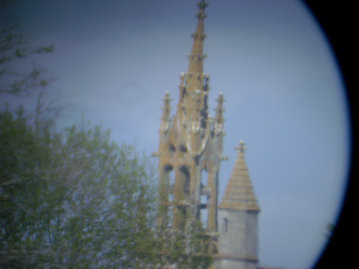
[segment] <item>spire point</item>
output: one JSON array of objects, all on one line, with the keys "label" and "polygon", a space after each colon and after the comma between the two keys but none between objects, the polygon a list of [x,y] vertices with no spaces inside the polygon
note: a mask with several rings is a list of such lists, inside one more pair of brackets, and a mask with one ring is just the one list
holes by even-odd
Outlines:
[{"label": "spire point", "polygon": [[[203,73],[203,63],[206,56],[203,51],[204,44],[204,40],[206,36],[204,32],[204,19],[206,18],[205,9],[209,3],[203,0],[197,3],[199,10],[196,16],[198,19],[197,26],[196,30],[194,34],[192,34],[193,40],[193,44],[191,52],[189,56],[189,62],[187,74],[188,74],[187,83],[189,91],[195,90],[195,88],[203,90],[203,84],[204,80]],[[197,77],[199,75],[201,76],[198,80]],[[193,75],[191,78],[191,74]]]},{"label": "spire point", "polygon": [[224,94],[221,92],[220,92],[217,99],[216,100],[219,104],[223,104],[224,101],[225,103]]},{"label": "spire point", "polygon": [[170,95],[169,91],[166,91],[165,94],[165,96],[163,100],[166,102],[168,101],[168,102],[172,100],[170,97]]},{"label": "spire point", "polygon": [[201,1],[197,3],[198,6],[200,10],[204,10],[208,5],[208,4],[205,0],[201,0]]}]

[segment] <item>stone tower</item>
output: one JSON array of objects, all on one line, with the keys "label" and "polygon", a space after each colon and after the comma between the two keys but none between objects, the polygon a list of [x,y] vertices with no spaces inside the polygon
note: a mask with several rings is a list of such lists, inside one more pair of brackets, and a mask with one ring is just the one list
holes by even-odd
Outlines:
[{"label": "stone tower", "polygon": [[[211,118],[208,111],[209,76],[203,73],[203,61],[205,57],[203,50],[203,43],[205,38],[204,29],[205,10],[207,3],[203,0],[198,3],[199,11],[196,16],[198,20],[196,31],[192,36],[194,40],[189,60],[188,71],[180,76],[179,92],[180,96],[176,112],[173,119],[170,115],[171,111],[169,93],[165,94],[163,112],[161,120],[159,148],[156,154],[159,159],[159,200],[157,225],[164,228],[169,226],[176,230],[185,231],[186,226],[195,220],[200,220],[204,210],[207,211],[207,221],[205,225],[209,232],[217,232],[217,216],[218,178],[220,163],[223,158],[222,153],[222,143],[224,134],[223,127],[223,105],[224,99],[221,93],[218,98],[215,117]],[[171,216],[170,220],[167,216]]]},{"label": "stone tower", "polygon": [[217,264],[219,268],[228,269],[256,269],[258,261],[258,214],[260,211],[250,178],[244,156],[245,149],[245,144],[241,141],[236,149],[238,150],[238,156],[234,168],[218,210],[219,230],[220,234],[218,244],[218,248],[219,254],[217,258]]},{"label": "stone tower", "polygon": [[203,50],[205,35],[204,30],[205,10],[207,3],[203,0],[198,3],[199,12],[195,15],[198,19],[196,31],[193,35],[193,43],[187,72],[180,75],[179,96],[179,101],[174,117],[171,116],[171,99],[168,92],[165,94],[161,120],[159,146],[158,151],[154,154],[159,160],[159,199],[157,217],[157,227],[164,230],[169,227],[176,231],[185,232],[187,227],[196,221],[205,220],[204,226],[209,234],[218,239],[219,234],[218,248],[219,252],[216,258],[216,264],[218,268],[255,269],[257,262],[257,218],[259,210],[244,159],[245,144],[240,142],[238,157],[222,201],[218,209],[218,187],[220,162],[228,158],[222,154],[223,138],[225,134],[224,129],[223,105],[224,98],[222,93],[218,95],[214,118],[210,116],[208,111],[209,83],[209,76],[203,72],[203,61],[205,57]]}]

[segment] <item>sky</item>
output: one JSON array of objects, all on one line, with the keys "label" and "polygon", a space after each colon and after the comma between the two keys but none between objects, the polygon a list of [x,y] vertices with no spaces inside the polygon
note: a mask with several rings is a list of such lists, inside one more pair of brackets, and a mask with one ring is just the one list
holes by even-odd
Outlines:
[{"label": "sky", "polygon": [[[317,258],[327,239],[327,223],[335,223],[340,207],[346,182],[350,147],[350,131],[347,102],[339,68],[326,38],[312,14],[299,0],[209,0],[205,30],[207,36],[204,49],[207,56],[204,62],[204,72],[210,75],[209,105],[212,117],[219,93],[223,92],[225,99],[225,121],[224,154],[229,156],[229,160],[222,163],[220,175],[220,199],[230,176],[237,154],[234,148],[240,140],[246,141],[246,161],[261,210],[259,217],[259,264],[295,269],[309,268]],[[114,140],[119,143],[132,143],[149,155],[157,150],[161,112],[165,92],[169,91],[172,100],[173,116],[178,101],[180,73],[187,71],[188,59],[192,44],[191,33],[195,32],[197,7],[194,0],[175,1],[171,0],[82,0],[72,1],[18,0],[12,2],[7,11],[7,19],[17,22],[31,44],[42,45],[55,44],[55,51],[50,55],[40,56],[33,60],[47,69],[49,74],[54,78],[49,87],[50,95],[67,107],[59,121],[60,126],[77,122],[83,117],[110,129]]]}]

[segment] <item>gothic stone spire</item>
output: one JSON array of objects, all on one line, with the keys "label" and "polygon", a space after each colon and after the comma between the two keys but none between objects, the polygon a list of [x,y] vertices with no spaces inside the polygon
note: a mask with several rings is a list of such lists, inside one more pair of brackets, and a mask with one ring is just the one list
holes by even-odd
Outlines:
[{"label": "gothic stone spire", "polygon": [[[167,227],[167,222],[165,218],[166,212],[171,212],[169,223],[174,230],[184,230],[186,226],[195,220],[200,220],[202,210],[207,210],[208,214],[207,222],[207,230],[217,232],[217,214],[218,178],[220,163],[222,159],[222,140],[224,133],[222,124],[214,126],[214,120],[209,115],[208,108],[209,76],[203,73],[203,45],[205,36],[204,29],[205,10],[207,3],[203,0],[198,3],[199,10],[197,14],[198,21],[196,31],[193,35],[193,44],[189,60],[188,71],[180,75],[180,96],[176,112],[173,118],[169,120],[169,97],[166,95],[161,124],[159,152],[155,155],[159,157],[159,186],[160,198],[158,210],[158,224],[162,227]],[[222,123],[222,100],[217,111],[220,115],[216,117]],[[203,180],[205,175],[208,180]]]},{"label": "gothic stone spire", "polygon": [[[198,19],[196,31],[192,36],[194,40],[191,52],[189,56],[188,72],[181,74],[180,95],[180,101],[178,105],[178,112],[183,111],[186,116],[186,121],[192,122],[195,130],[199,127],[205,128],[207,126],[208,106],[207,102],[209,89],[209,76],[203,73],[203,61],[205,57],[203,51],[205,35],[204,32],[204,19],[206,18],[205,9],[208,4],[203,0],[198,3],[199,10],[196,16]],[[181,117],[184,115],[180,115],[177,117]]]},{"label": "gothic stone spire", "polygon": [[204,30],[204,19],[206,18],[205,9],[208,4],[204,1],[202,1],[198,3],[199,11],[196,15],[198,19],[198,23],[196,31],[192,36],[194,38],[194,42],[192,48],[191,54],[189,56],[189,62],[188,73],[193,74],[194,76],[203,74],[203,58],[204,60],[205,56],[203,53],[203,43],[206,36],[205,37]]}]

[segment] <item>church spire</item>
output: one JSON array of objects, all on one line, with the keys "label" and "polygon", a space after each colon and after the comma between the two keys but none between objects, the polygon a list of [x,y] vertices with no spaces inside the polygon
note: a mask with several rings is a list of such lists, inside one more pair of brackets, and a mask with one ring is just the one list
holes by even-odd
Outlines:
[{"label": "church spire", "polygon": [[238,156],[231,176],[229,181],[221,203],[218,207],[224,209],[242,210],[259,212],[260,211],[251,181],[248,173],[248,169],[245,161],[244,154],[246,149],[244,141],[240,141],[239,147],[234,148],[238,150]]},{"label": "church spire", "polygon": [[203,59],[205,58],[205,54],[203,52],[203,48],[204,40],[206,36],[204,33],[204,20],[207,16],[205,13],[205,9],[209,4],[203,0],[198,3],[199,11],[196,15],[198,22],[197,26],[196,31],[192,36],[194,40],[191,52],[189,59],[188,74],[190,74],[193,79],[193,85],[190,85],[195,89],[202,89],[203,79],[202,75],[203,73]]}]

